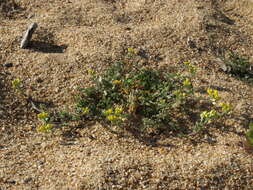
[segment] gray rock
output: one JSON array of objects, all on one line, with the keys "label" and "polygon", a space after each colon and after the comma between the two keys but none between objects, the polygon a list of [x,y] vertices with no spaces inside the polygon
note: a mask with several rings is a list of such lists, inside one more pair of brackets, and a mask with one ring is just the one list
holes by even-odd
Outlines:
[{"label": "gray rock", "polygon": [[33,23],[29,25],[27,30],[24,34],[21,42],[20,48],[27,48],[28,45],[31,39],[34,32],[38,26],[37,23]]}]

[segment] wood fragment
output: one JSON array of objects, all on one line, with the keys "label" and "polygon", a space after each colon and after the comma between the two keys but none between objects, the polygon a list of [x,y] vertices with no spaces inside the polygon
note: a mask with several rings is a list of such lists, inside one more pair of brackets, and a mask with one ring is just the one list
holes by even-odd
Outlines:
[{"label": "wood fragment", "polygon": [[33,23],[29,25],[27,30],[24,34],[21,42],[20,48],[27,48],[28,45],[31,39],[34,32],[38,26],[37,23]]}]

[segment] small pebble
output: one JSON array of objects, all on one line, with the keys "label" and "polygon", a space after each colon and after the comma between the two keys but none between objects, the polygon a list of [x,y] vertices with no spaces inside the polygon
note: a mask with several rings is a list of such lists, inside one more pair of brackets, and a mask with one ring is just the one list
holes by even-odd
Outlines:
[{"label": "small pebble", "polygon": [[43,79],[39,78],[38,79],[37,77],[36,82],[41,83],[43,82]]},{"label": "small pebble", "polygon": [[28,177],[24,179],[23,183],[27,184],[28,183],[33,180],[32,179],[31,177]]},{"label": "small pebble", "polygon": [[13,67],[13,64],[11,63],[7,63],[2,65],[5,67],[9,67],[7,68],[12,67]]},{"label": "small pebble", "polygon": [[187,42],[189,47],[192,49],[197,48],[196,43],[194,41],[189,38],[188,38]]}]

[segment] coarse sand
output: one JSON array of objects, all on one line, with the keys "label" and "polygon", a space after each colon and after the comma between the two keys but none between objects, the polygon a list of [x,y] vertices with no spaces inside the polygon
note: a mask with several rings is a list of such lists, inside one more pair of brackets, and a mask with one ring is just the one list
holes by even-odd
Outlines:
[{"label": "coarse sand", "polygon": [[[147,190],[170,189],[253,189],[253,156],[249,147],[245,147],[245,135],[249,122],[253,120],[253,86],[221,71],[219,57],[232,50],[243,56],[248,57],[253,64],[253,0],[247,0],[52,0],[0,0],[0,6],[0,190],[39,189],[43,190],[106,189],[143,189]],[[205,134],[181,137],[175,135],[161,134],[143,139],[140,134],[129,133],[122,137],[112,133],[98,124],[68,127],[53,134],[40,134],[35,129],[40,125],[35,110],[11,88],[11,81],[17,78],[21,79],[25,88],[25,93],[37,100],[48,104],[50,110],[70,109],[74,106],[73,97],[79,86],[85,86],[88,82],[86,70],[90,68],[102,73],[111,63],[123,59],[128,47],[144,51],[148,63],[156,67],[175,68],[185,61],[189,61],[198,68],[198,77],[194,84],[200,91],[209,87],[220,89],[221,96],[235,107],[233,118],[225,122],[223,126],[210,126]],[[38,26],[28,49],[20,49],[21,38],[28,25],[35,22]]]}]

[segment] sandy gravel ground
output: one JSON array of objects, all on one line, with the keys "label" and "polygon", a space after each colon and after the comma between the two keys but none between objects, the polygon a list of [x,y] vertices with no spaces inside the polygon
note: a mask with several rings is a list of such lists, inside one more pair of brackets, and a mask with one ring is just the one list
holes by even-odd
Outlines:
[{"label": "sandy gravel ground", "polygon": [[[222,72],[218,57],[229,51],[235,51],[253,61],[253,0],[103,0],[1,0],[0,5],[0,147],[0,190],[13,189],[50,189],[54,190],[95,189],[143,189],[147,190],[170,189],[253,189],[253,159],[249,149],[245,148],[245,132],[249,123],[253,118],[253,86]],[[199,68],[198,78],[194,83],[199,91],[208,87],[220,89],[221,96],[235,106],[234,117],[221,126],[211,126],[206,133],[190,137],[179,137],[174,135],[162,134],[151,137],[143,137],[139,134],[126,133],[125,137],[120,137],[97,124],[92,125],[84,124],[78,127],[68,127],[50,135],[39,134],[36,130],[39,124],[35,111],[11,87],[11,80],[18,78],[22,80],[28,94],[38,101],[48,103],[48,109],[54,110],[71,108],[73,104],[73,96],[78,86],[87,84],[86,69],[91,68],[100,73],[110,64],[123,58],[129,46],[144,51],[149,63],[159,67],[175,68],[184,61],[190,61]],[[31,22],[36,22],[39,26],[34,35],[29,49],[19,49],[22,34]],[[190,48],[189,41],[190,39],[195,45]]]}]

